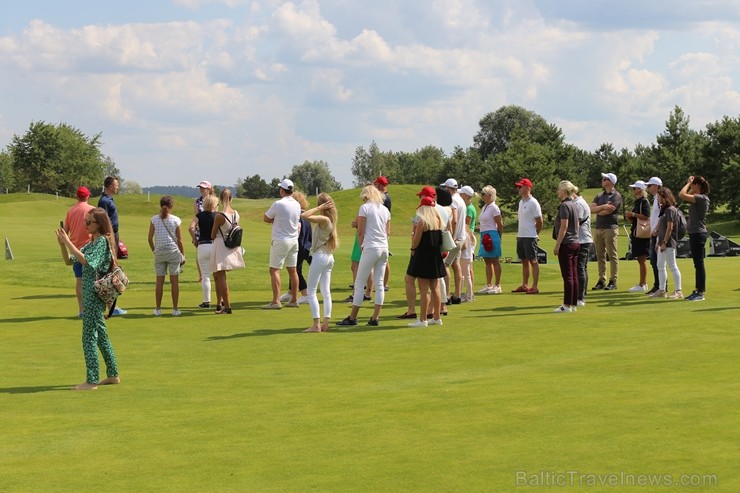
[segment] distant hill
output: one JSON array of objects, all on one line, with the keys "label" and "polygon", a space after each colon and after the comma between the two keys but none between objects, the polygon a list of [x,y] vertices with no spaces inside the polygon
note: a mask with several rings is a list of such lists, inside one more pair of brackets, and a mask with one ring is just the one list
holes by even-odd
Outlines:
[{"label": "distant hill", "polygon": [[[182,196],[196,198],[200,196],[198,188],[194,186],[190,187],[186,186],[155,186],[151,187],[142,187],[143,194],[150,193],[156,196],[169,195],[176,196]],[[220,190],[225,188],[229,188],[233,190],[233,186],[214,185]]]}]

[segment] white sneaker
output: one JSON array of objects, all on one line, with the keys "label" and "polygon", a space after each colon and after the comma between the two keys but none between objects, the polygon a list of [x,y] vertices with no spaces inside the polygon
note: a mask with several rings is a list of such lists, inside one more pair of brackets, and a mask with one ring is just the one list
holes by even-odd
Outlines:
[{"label": "white sneaker", "polygon": [[629,289],[628,292],[632,292],[645,293],[649,290],[648,289],[647,285],[640,285],[638,284]]},{"label": "white sneaker", "polygon": [[162,312],[160,308],[156,308],[153,312],[153,316],[161,316],[162,314]]},{"label": "white sneaker", "polygon": [[175,308],[172,312],[172,316],[179,316],[181,315],[181,311],[179,309]]},{"label": "white sneaker", "polygon": [[[309,302],[309,298],[306,296],[300,296],[297,300],[298,305],[303,304],[308,304]],[[289,300],[286,301],[290,301],[290,298]]]},{"label": "white sneaker", "polygon": [[571,305],[570,307],[570,311],[573,312],[577,312],[577,306],[575,305]]},{"label": "white sneaker", "polygon": [[567,306],[563,305],[560,306],[554,310],[554,313],[569,313],[571,312],[571,308]]},{"label": "white sneaker", "polygon": [[424,321],[417,319],[416,321],[408,324],[408,327],[427,327],[428,325],[427,321],[426,320]]},{"label": "white sneaker", "polygon": [[439,325],[439,326],[443,325],[443,323],[441,319],[436,320],[432,319],[430,320],[428,320],[427,323],[429,325]]},{"label": "white sneaker", "polygon": [[586,301],[584,300],[578,300],[577,302],[577,306],[582,307],[586,306]]},{"label": "white sneaker", "polygon": [[649,295],[648,296],[648,297],[655,298],[666,298],[667,296],[667,294],[665,290],[659,289],[659,290]]},{"label": "white sneaker", "polygon": [[286,293],[282,295],[279,299],[283,303],[291,301],[292,297],[293,296],[289,293],[291,292],[286,292]]},{"label": "white sneaker", "polygon": [[493,293],[494,286],[485,286],[476,292],[478,293],[476,294],[489,294]]},{"label": "white sneaker", "polygon": [[492,287],[491,294],[501,294],[502,292],[502,288],[498,285],[496,285]]}]

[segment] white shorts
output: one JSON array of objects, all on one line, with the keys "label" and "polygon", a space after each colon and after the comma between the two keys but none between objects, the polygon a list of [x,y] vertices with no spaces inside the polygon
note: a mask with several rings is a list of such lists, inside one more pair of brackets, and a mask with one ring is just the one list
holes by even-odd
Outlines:
[{"label": "white shorts", "polygon": [[270,252],[270,268],[281,270],[283,266],[288,267],[296,267],[297,263],[298,247],[298,240],[287,240],[283,241],[279,240],[272,240]]}]

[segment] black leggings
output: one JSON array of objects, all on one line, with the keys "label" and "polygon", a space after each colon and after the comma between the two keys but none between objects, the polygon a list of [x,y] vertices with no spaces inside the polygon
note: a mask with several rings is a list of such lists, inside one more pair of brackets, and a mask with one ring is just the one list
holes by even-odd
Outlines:
[{"label": "black leggings", "polygon": [[691,233],[689,236],[689,240],[691,255],[693,260],[695,271],[695,290],[701,293],[704,293],[706,288],[706,274],[704,261],[705,255],[705,248],[707,237],[707,233]]}]

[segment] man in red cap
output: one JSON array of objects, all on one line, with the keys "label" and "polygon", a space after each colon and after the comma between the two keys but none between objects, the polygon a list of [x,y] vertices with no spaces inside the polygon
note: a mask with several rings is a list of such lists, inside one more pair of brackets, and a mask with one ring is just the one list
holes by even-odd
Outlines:
[{"label": "man in red cap", "polygon": [[[84,245],[89,242],[89,236],[85,222],[85,218],[88,212],[94,207],[88,203],[90,192],[88,188],[82,186],[77,189],[76,195],[77,199],[77,203],[68,210],[63,224],[63,228],[70,238],[73,244],[79,249]],[[78,263],[73,263],[73,271],[76,278],[76,293],[78,304],[78,314],[81,319],[83,310],[82,303],[82,265]]]},{"label": "man in red cap", "polygon": [[[531,194],[532,182],[527,178],[523,178],[515,183],[521,198],[519,202],[518,215],[517,254],[522,263],[523,284],[511,292],[531,294],[538,294],[539,267],[537,258],[538,244],[538,236],[543,226],[542,214],[540,204]],[[529,287],[530,270],[531,271],[533,284]]]}]

